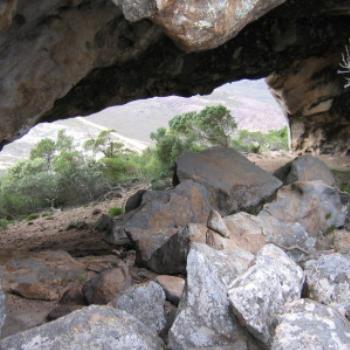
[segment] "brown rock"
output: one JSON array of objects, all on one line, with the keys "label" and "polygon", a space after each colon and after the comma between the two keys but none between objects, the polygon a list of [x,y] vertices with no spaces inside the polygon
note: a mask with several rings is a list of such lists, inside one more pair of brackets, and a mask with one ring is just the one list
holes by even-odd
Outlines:
[{"label": "brown rock", "polygon": [[230,236],[230,232],[227,227],[225,222],[221,216],[216,210],[212,210],[210,213],[207,224],[208,228],[218,233],[222,236],[226,238]]},{"label": "brown rock", "polygon": [[82,286],[73,286],[73,287],[67,290],[63,295],[59,302],[60,304],[71,305],[86,305],[87,303],[82,290]]},{"label": "brown rock", "polygon": [[131,283],[131,279],[126,269],[124,268],[116,268],[108,270],[102,272],[84,284],[83,289],[83,293],[85,297],[89,304],[106,304],[113,300],[114,297],[121,291],[128,287]]},{"label": "brown rock", "polygon": [[75,311],[79,310],[84,306],[80,305],[59,305],[52,310],[50,312],[47,316],[47,320],[49,321],[52,321],[64,316],[65,316]]},{"label": "brown rock", "polygon": [[177,306],[179,302],[183,293],[185,285],[185,280],[182,278],[174,276],[164,275],[160,275],[156,277],[156,282],[158,282],[164,290],[166,295],[167,300],[168,300],[175,304]]},{"label": "brown rock", "polygon": [[180,183],[186,180],[190,179],[199,183],[206,187],[210,193],[212,202],[220,211],[227,214],[243,210],[251,210],[255,209],[274,194],[282,184],[278,179],[255,165],[238,152],[232,149],[218,148],[214,148],[197,153],[187,153],[180,158],[176,164],[176,174],[177,178]]}]

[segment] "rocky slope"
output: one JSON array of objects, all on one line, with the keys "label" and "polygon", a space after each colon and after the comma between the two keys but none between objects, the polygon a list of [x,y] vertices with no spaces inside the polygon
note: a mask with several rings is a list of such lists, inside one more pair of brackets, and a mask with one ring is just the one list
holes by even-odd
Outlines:
[{"label": "rocky slope", "polygon": [[[86,348],[165,349],[182,349],[303,350],[332,349],[347,350],[350,345],[350,284],[349,195],[334,187],[336,182],[326,165],[311,156],[299,157],[275,172],[280,180],[234,151],[212,149],[199,154],[188,154],[178,161],[175,178],[177,185],[164,191],[138,191],[124,202],[126,212],[123,217],[112,219],[103,215],[104,208],[84,210],[91,218],[68,228],[57,228],[55,236],[64,235],[65,230],[70,231],[63,241],[57,240],[50,246],[37,238],[48,238],[48,226],[56,224],[41,218],[43,230],[22,242],[23,252],[3,259],[0,263],[2,274],[1,283],[6,299],[0,293],[0,322],[4,317],[4,305],[6,313],[0,349],[82,349]],[[12,249],[20,247],[12,231],[6,241],[6,232],[1,237],[2,246],[10,247],[8,239],[12,238]],[[67,213],[77,219],[80,212]],[[81,235],[88,230],[89,236]]]},{"label": "rocky slope", "polygon": [[206,93],[226,82],[245,78],[272,77],[270,82],[291,121],[295,149],[328,152],[346,152],[348,148],[349,123],[348,92],[343,89],[343,77],[337,74],[342,52],[348,39],[349,27],[349,4],[342,0],[303,1],[299,0],[240,1],[232,0],[207,0],[199,5],[197,1],[178,1],[128,0],[118,1],[104,0],[92,1],[88,0],[42,1],[7,0],[0,8],[0,91],[1,143],[9,142],[38,122],[95,112],[109,106],[123,103],[140,98],[178,94],[184,96]]}]

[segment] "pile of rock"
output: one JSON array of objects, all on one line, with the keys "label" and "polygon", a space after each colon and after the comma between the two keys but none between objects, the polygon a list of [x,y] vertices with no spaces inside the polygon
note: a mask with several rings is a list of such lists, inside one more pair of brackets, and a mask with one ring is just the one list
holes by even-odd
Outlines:
[{"label": "pile of rock", "polygon": [[[172,190],[138,193],[123,221],[116,221],[107,236],[117,246],[123,244],[136,250],[136,261],[119,262],[117,267],[97,270],[80,285],[63,292],[58,288],[60,303],[80,305],[81,309],[47,324],[15,334],[0,341],[0,349],[77,349],[92,348],[159,349],[230,349],[249,350],[270,349],[277,350],[350,349],[350,261],[350,234],[344,228],[350,202],[348,196],[334,187],[334,179],[326,166],[317,160],[301,157],[278,172],[280,180],[251,163],[233,150],[214,149],[197,154],[188,154],[179,160],[175,178],[176,185]],[[108,304],[101,306],[85,306],[88,304]],[[0,316],[3,302],[0,293]],[[82,268],[73,263],[77,271]]]}]

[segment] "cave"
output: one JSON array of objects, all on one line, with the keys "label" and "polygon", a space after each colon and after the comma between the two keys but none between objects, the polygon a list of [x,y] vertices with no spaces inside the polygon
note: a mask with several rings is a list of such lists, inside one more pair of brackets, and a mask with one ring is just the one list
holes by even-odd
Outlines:
[{"label": "cave", "polygon": [[350,29],[350,3],[345,0],[304,1],[300,0],[238,1],[205,1],[198,6],[198,1],[108,0],[66,0],[42,1],[7,0],[0,5],[0,141],[3,145],[22,135],[38,122],[55,120],[78,115],[87,115],[113,105],[123,104],[132,100],[156,96],[206,94],[222,84],[246,78],[251,79],[266,78],[272,92],[283,108],[290,121],[293,150],[300,152],[329,153],[349,153],[350,118],[349,113],[349,92],[344,88],[345,76],[338,74],[343,53],[348,42]]}]

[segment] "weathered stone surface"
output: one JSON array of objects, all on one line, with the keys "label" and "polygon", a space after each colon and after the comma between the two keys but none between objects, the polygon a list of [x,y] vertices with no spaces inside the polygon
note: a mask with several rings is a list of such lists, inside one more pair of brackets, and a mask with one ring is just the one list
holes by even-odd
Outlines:
[{"label": "weathered stone surface", "polygon": [[294,182],[301,181],[315,181],[319,180],[330,186],[335,186],[335,179],[332,173],[325,163],[324,163],[319,159],[313,156],[309,155],[304,155],[299,157],[298,157],[280,169],[277,170],[274,175],[286,184],[290,184]]},{"label": "weathered stone surface", "polygon": [[156,282],[160,284],[164,291],[166,296],[166,299],[175,304],[176,305],[178,305],[183,293],[185,285],[185,281],[183,278],[174,276],[164,275],[160,275],[156,277]]},{"label": "weathered stone surface", "polygon": [[310,260],[306,262],[304,267],[306,280],[307,294],[309,298],[317,301],[323,304],[333,304],[333,306],[346,309],[350,309],[350,256],[338,254],[321,255],[317,260]]},{"label": "weathered stone surface", "polygon": [[230,238],[222,241],[224,248],[229,249],[234,246],[244,249],[255,254],[267,243],[273,243],[282,249],[291,257],[296,261],[303,259],[314,251],[316,243],[316,239],[310,236],[299,223],[287,224],[282,221],[277,219],[265,212],[256,216],[243,212],[235,214],[225,217],[226,224],[230,231]]},{"label": "weathered stone surface", "polygon": [[127,312],[135,317],[145,324],[151,330],[159,333],[164,329],[166,322],[164,307],[165,303],[165,294],[161,286],[155,282],[151,281],[144,284],[133,286],[118,295],[112,303],[115,308],[126,311]]},{"label": "weathered stone surface", "polygon": [[298,299],[301,295],[304,279],[304,275],[302,269],[295,263],[280,249],[273,245],[267,245],[258,253],[255,265],[248,269],[248,271],[233,281],[230,286],[228,295],[234,313],[245,327],[258,339],[265,344],[269,344],[271,340],[271,335],[276,315],[282,308],[285,303]]},{"label": "weathered stone surface", "polygon": [[350,255],[350,231],[346,230],[335,230],[329,234],[331,234],[332,247],[337,251],[337,252]]},{"label": "weathered stone surface", "polygon": [[346,350],[350,348],[350,323],[334,309],[307,299],[302,299],[286,305],[282,314],[277,317],[278,322],[272,344],[271,349],[274,350],[319,350],[323,349],[332,350]]},{"label": "weathered stone surface", "polygon": [[164,349],[164,344],[158,336],[133,316],[121,310],[117,310],[111,307],[105,306],[91,306],[75,312],[67,316],[39,327],[8,337],[0,341],[0,349],[13,350],[18,350],[22,349],[31,350],[59,350],[63,349],[70,350],[97,349],[135,349],[139,350],[146,349],[155,350]]},{"label": "weathered stone surface", "polygon": [[238,34],[246,25],[260,17],[275,7],[286,1],[284,0],[226,0],[222,1],[212,0],[202,1],[199,7],[196,0],[186,0],[174,1],[168,0],[154,1],[144,0],[142,1],[123,1],[123,3],[132,3],[133,7],[132,11],[135,12],[135,7],[142,3],[143,7],[142,11],[138,11],[139,17],[129,16],[134,20],[150,16],[158,24],[164,28],[165,32],[179,44],[184,49],[190,51],[194,51],[211,49],[219,46]]},{"label": "weathered stone surface", "polygon": [[1,330],[5,320],[5,296],[1,288],[1,283],[0,285],[0,337],[1,335]]},{"label": "weathered stone surface", "polygon": [[61,251],[41,251],[43,252],[33,253],[30,257],[16,258],[10,259],[5,265],[3,269],[3,286],[5,291],[17,294],[29,299],[48,300],[59,300],[69,283],[74,283],[78,280],[84,282],[88,277],[84,265],[71,257],[68,253]]},{"label": "weathered stone surface", "polygon": [[155,251],[165,244],[169,238],[189,223],[207,223],[210,208],[207,191],[202,185],[189,181],[185,181],[178,186],[170,191],[156,192],[148,192],[143,195],[142,203],[139,209],[132,213],[125,225],[125,230],[136,246],[138,255],[137,258],[139,263],[146,264],[152,268],[150,261]]},{"label": "weathered stone surface", "polygon": [[128,287],[131,283],[131,278],[126,268],[119,267],[113,269],[107,270],[102,272],[85,283],[83,287],[83,293],[85,297],[89,304],[106,304],[111,301],[112,301],[116,294],[121,291]]},{"label": "weathered stone surface", "polygon": [[177,179],[181,182],[190,179],[204,185],[211,194],[213,202],[219,210],[225,213],[230,213],[241,210],[253,209],[272,196],[282,183],[276,178],[255,165],[239,153],[232,149],[214,148],[197,153],[188,153],[182,156],[176,163],[176,173]]},{"label": "weathered stone surface", "polygon": [[312,181],[310,182],[297,182],[291,185],[284,187],[278,191],[276,199],[270,203],[266,204],[259,215],[270,215],[283,222],[290,224],[299,223],[311,236],[317,236],[325,233],[332,229],[344,226],[348,206],[347,199],[337,189],[330,187],[319,181]]},{"label": "weathered stone surface", "polygon": [[209,215],[208,222],[207,224],[208,228],[218,233],[222,236],[226,238],[230,236],[230,232],[227,227],[225,222],[221,216],[220,213],[215,210],[212,210]]},{"label": "weathered stone surface", "polygon": [[252,255],[246,252],[239,251],[233,252],[223,252],[215,250],[203,244],[193,243],[187,262],[187,280],[185,292],[179,306],[179,310],[174,323],[169,332],[169,345],[171,349],[210,348],[220,348],[249,349],[249,337],[230,314],[227,293],[229,282],[245,271],[253,259]]}]

